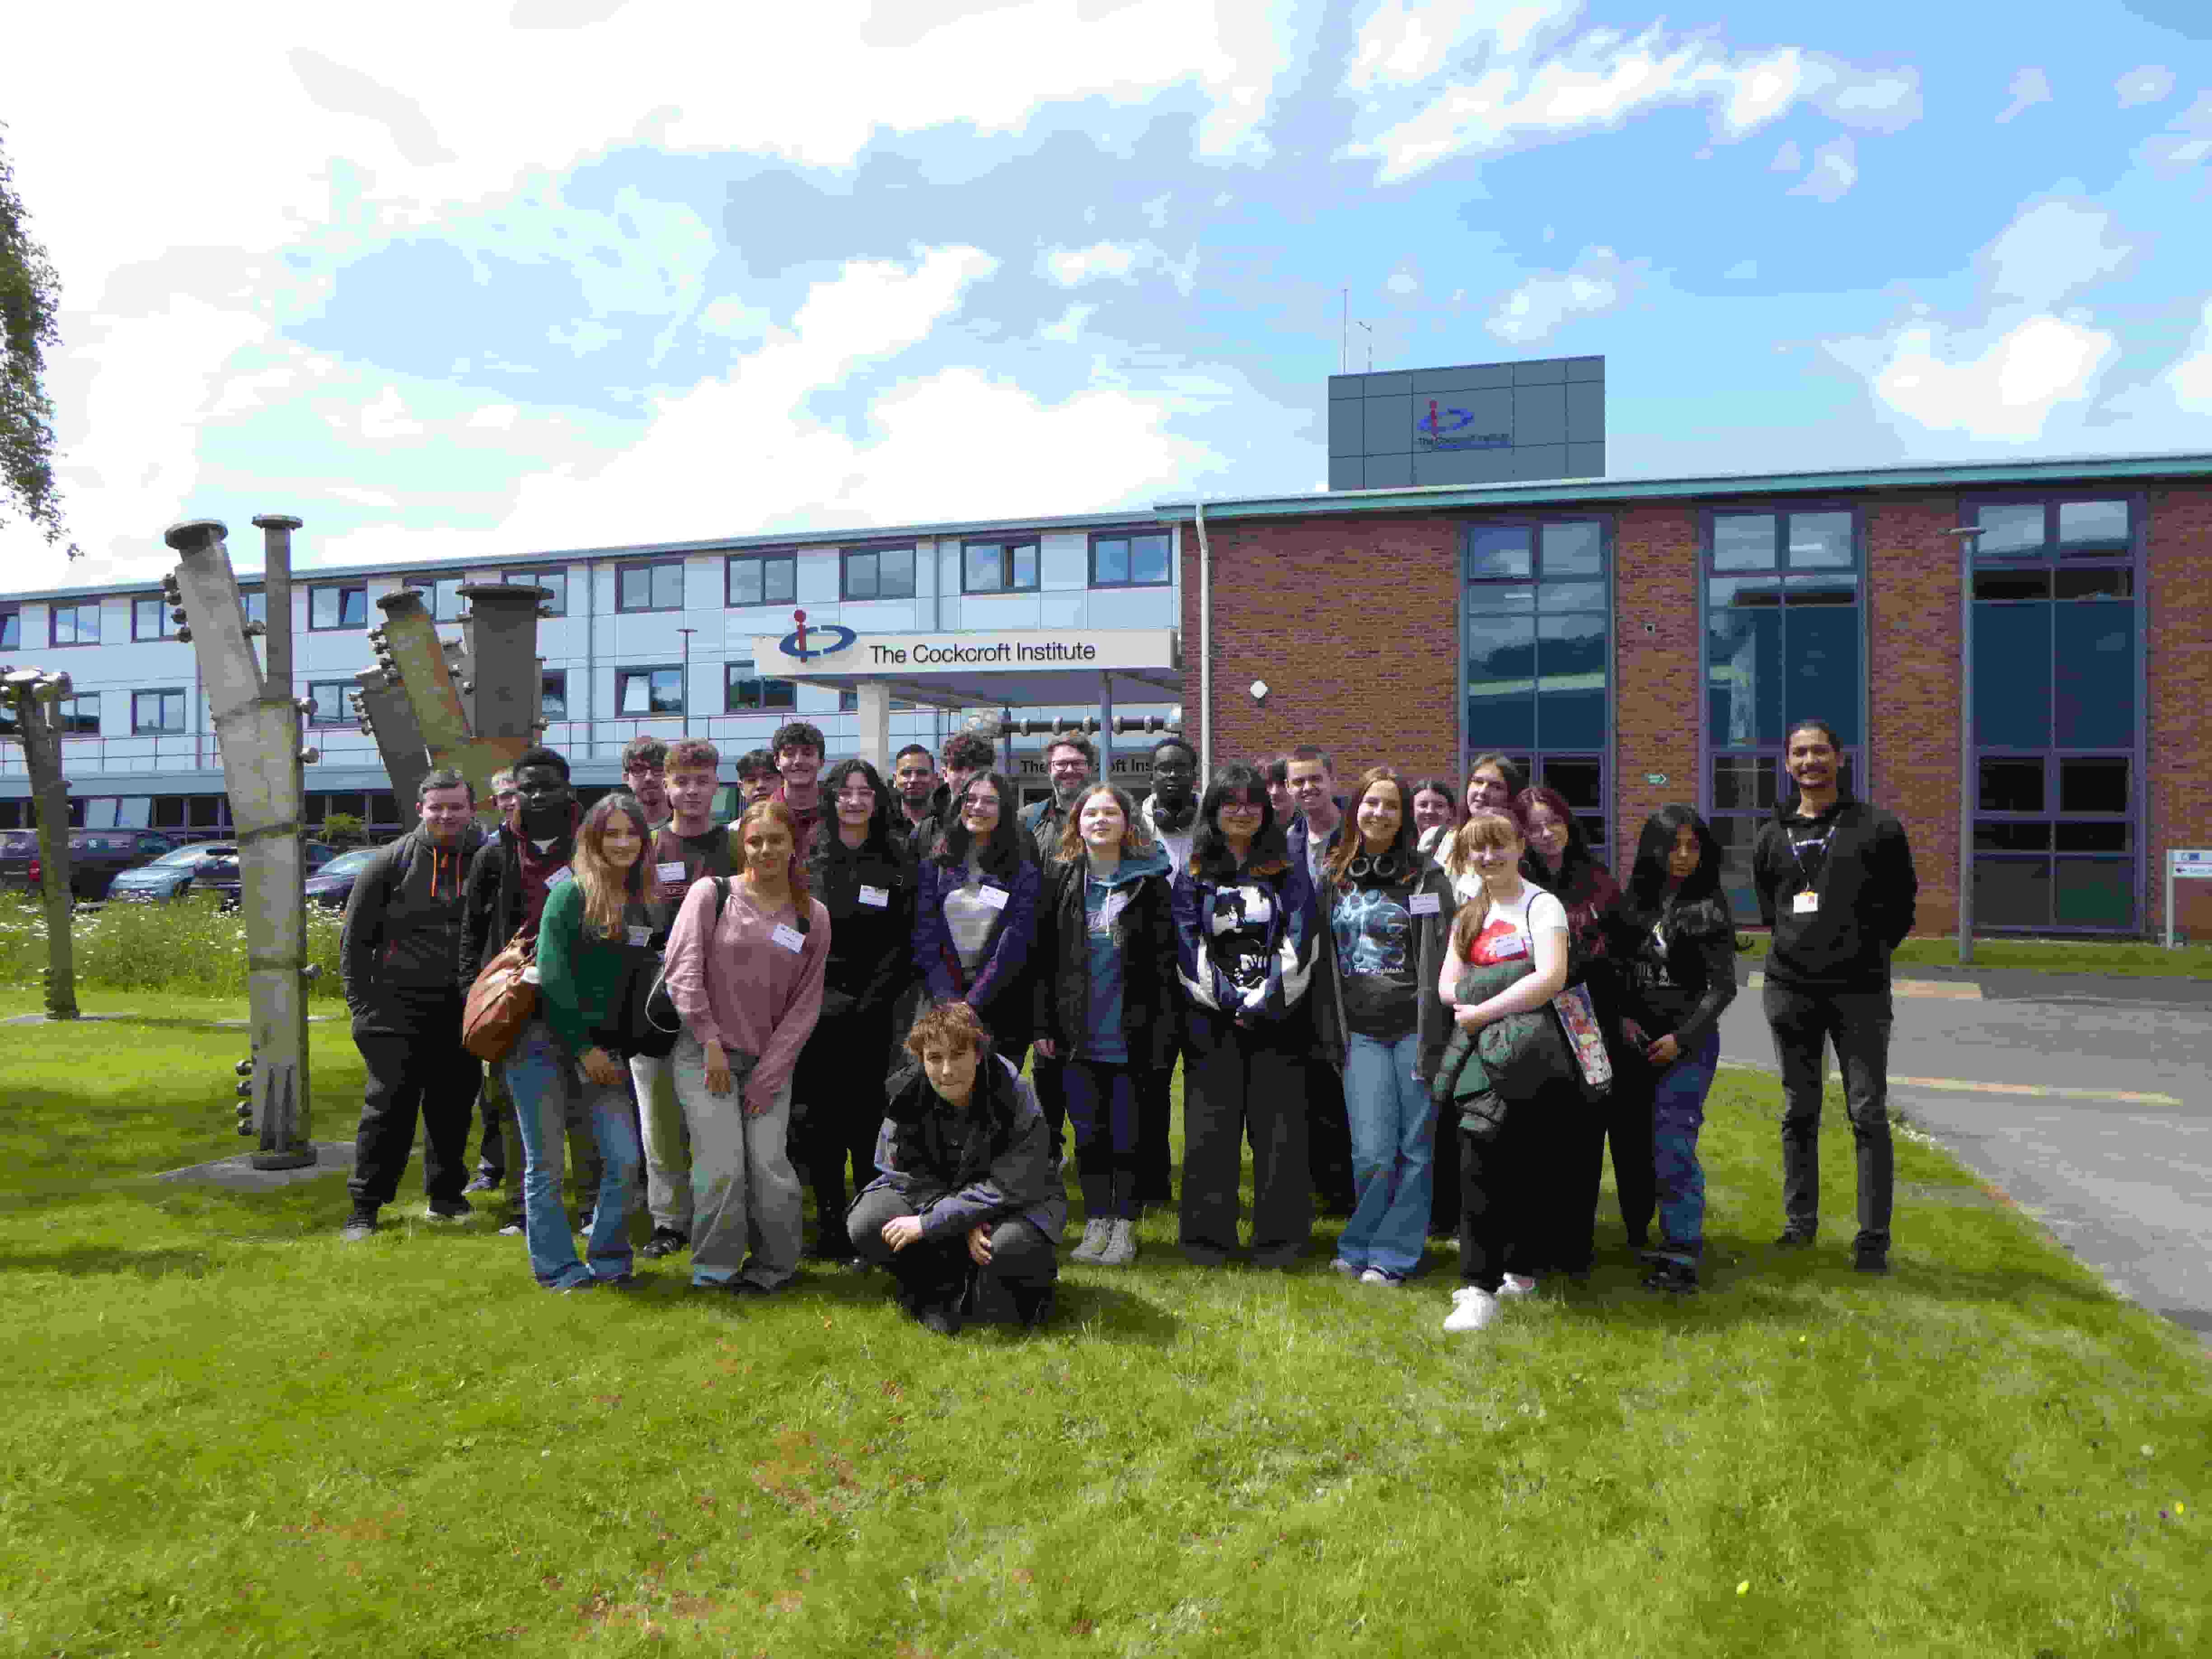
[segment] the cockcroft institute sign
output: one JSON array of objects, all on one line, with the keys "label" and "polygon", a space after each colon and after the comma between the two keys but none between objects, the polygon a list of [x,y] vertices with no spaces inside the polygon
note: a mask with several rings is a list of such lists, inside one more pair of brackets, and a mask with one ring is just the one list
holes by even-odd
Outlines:
[{"label": "the cockcroft institute sign", "polygon": [[755,643],[758,672],[817,678],[913,678],[939,674],[1031,671],[1172,672],[1177,665],[1173,629],[1088,630],[1073,629],[856,635],[840,625],[804,623],[780,639],[762,638]]}]

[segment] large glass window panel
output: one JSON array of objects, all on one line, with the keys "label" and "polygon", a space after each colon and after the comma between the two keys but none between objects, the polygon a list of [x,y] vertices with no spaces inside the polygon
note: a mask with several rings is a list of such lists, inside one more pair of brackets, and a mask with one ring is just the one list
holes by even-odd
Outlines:
[{"label": "large glass window panel", "polygon": [[544,672],[541,675],[541,717],[548,722],[560,722],[568,720],[566,703],[566,670]]},{"label": "large glass window panel", "polygon": [[965,588],[970,592],[997,591],[1002,585],[1002,550],[997,544],[970,544],[963,549]]},{"label": "large glass window panel", "polygon": [[1770,811],[1777,805],[1778,787],[1777,763],[1765,757],[1717,756],[1712,759],[1711,799],[1715,811],[1743,810]]},{"label": "large glass window panel", "polygon": [[1784,642],[1789,675],[1784,722],[1813,716],[1830,721],[1842,745],[1859,743],[1860,672],[1858,616],[1856,609],[1814,609],[1802,611],[1793,608],[1786,612]]},{"label": "large glass window panel", "polygon": [[884,599],[912,599],[915,593],[915,557],[914,548],[882,549],[878,555],[878,597]]},{"label": "large glass window panel", "polygon": [[2060,759],[2058,811],[2064,813],[2098,813],[2126,814],[2130,809],[2128,758],[2098,757]]},{"label": "large glass window panel", "polygon": [[1777,543],[1777,515],[1771,514],[1716,515],[1713,520],[1713,568],[1716,571],[1771,569],[1778,568]]},{"label": "large glass window panel", "polygon": [[2041,757],[1982,757],[1978,763],[1978,810],[1989,812],[2040,812],[2045,811],[2045,765]]},{"label": "large glass window panel", "polygon": [[1977,857],[1973,868],[1974,910],[1977,925],[1991,927],[2037,927],[2049,925],[2051,915],[2051,870],[2048,858]]},{"label": "large glass window panel", "polygon": [[2045,544],[2045,511],[2042,502],[1982,506],[1976,510],[1975,522],[1984,532],[1975,538],[1978,558],[2011,556],[2040,551]]},{"label": "large glass window panel", "polygon": [[568,576],[565,569],[507,570],[501,577],[503,581],[514,584],[541,586],[549,590],[552,597],[541,602],[542,608],[548,609],[556,617],[567,615],[567,595]]},{"label": "large glass window panel", "polygon": [[2055,860],[2052,921],[2058,926],[2122,928],[2133,922],[2132,860],[2120,859],[2060,858]]},{"label": "large glass window panel", "polygon": [[2049,852],[2051,846],[2051,825],[2048,820],[2037,821],[1990,820],[1977,819],[1974,829],[1974,842],[1977,852]]},{"label": "large glass window panel", "polygon": [[1977,601],[2002,602],[2047,599],[2051,594],[2051,574],[2046,567],[2039,566],[2018,568],[1977,569],[1973,578],[1973,594]]},{"label": "large glass window panel", "polygon": [[2129,824],[2124,820],[2106,821],[2094,820],[2079,821],[2060,820],[2055,825],[2055,848],[2060,853],[2076,852],[2124,853],[2129,849]]},{"label": "large glass window panel", "polygon": [[1595,757],[1546,757],[1540,781],[1558,791],[1578,815],[1601,811],[1604,805],[1601,783],[1602,771],[1601,762]]},{"label": "large glass window panel", "polygon": [[2130,504],[2124,501],[2062,501],[2058,507],[2058,539],[2061,554],[2127,553],[2131,548]]},{"label": "large glass window panel", "polygon": [[2059,600],[2127,599],[2132,595],[2134,572],[2128,565],[2087,565],[2072,568],[2061,568],[2052,574],[2053,594]]},{"label": "large glass window panel", "polygon": [[1547,611],[1571,610],[1592,610],[1602,612],[1607,605],[1604,584],[1594,581],[1550,581],[1541,585],[1538,591],[1540,608]]},{"label": "large glass window panel", "polygon": [[1130,546],[1130,580],[1133,584],[1167,585],[1171,581],[1171,538],[1164,533],[1144,535],[1132,538]]},{"label": "large glass window panel", "polygon": [[1709,619],[1708,735],[1716,747],[1747,747],[1778,744],[1782,742],[1782,612],[1729,610],[1711,613]]},{"label": "large glass window panel", "polygon": [[0,649],[13,650],[21,649],[21,615],[18,610],[0,611]]},{"label": "large glass window panel", "polygon": [[1025,591],[1036,588],[1038,585],[1038,549],[1035,544],[1023,544],[1011,549],[1012,579],[1010,583],[1014,589]]},{"label": "large glass window panel", "polygon": [[1710,824],[1721,850],[1720,883],[1736,916],[1756,918],[1759,913],[1752,872],[1752,854],[1760,819],[1747,816],[1716,815]]},{"label": "large glass window panel", "polygon": [[1469,616],[1467,659],[1468,736],[1472,752],[1531,746],[1534,744],[1534,701],[1535,659],[1535,624],[1534,617]]},{"label": "large glass window panel", "polygon": [[857,552],[845,555],[845,597],[854,599],[872,599],[878,597],[878,557],[874,552]]},{"label": "large glass window panel", "polygon": [[643,716],[682,713],[682,670],[672,668],[624,671],[619,675],[618,712],[624,716]]},{"label": "large glass window panel", "polygon": [[2051,743],[2051,669],[2050,608],[2042,605],[1999,605],[1978,602],[1974,607],[1975,662],[1973,718],[1977,744],[1987,747],[2044,749]]},{"label": "large glass window panel", "polygon": [[1846,570],[1793,574],[1784,579],[1787,603],[1791,605],[1850,605],[1857,600],[1857,577],[1855,572]]},{"label": "large glass window panel", "polygon": [[1577,576],[1597,576],[1602,574],[1602,548],[1601,526],[1595,523],[1570,523],[1544,525],[1541,533],[1541,574],[1547,579]]},{"label": "large glass window panel", "polygon": [[1533,611],[1535,607],[1537,589],[1533,586],[1508,582],[1486,582],[1469,585],[1467,590],[1467,603],[1469,612],[1484,613],[1498,612],[1516,613]]},{"label": "large glass window panel", "polygon": [[1794,514],[1789,515],[1789,565],[1795,569],[1850,569],[1855,568],[1851,513]]},{"label": "large glass window panel", "polygon": [[2132,743],[2135,724],[2135,607],[2132,602],[2111,601],[2092,605],[2054,605],[2053,675],[2055,684],[2053,735],[2057,746],[2126,748]]},{"label": "large glass window panel", "polygon": [[1468,578],[1491,577],[1529,577],[1533,573],[1530,530],[1526,526],[1475,527],[1468,532],[1465,574]]},{"label": "large glass window panel", "polygon": [[1770,609],[1778,607],[1783,602],[1784,578],[1772,574],[1750,577],[1714,577],[1708,580],[1708,609]]},{"label": "large glass window panel", "polygon": [[1537,743],[1546,750],[1596,748],[1603,744],[1606,718],[1606,617],[1601,613],[1547,617],[1539,619],[1537,659]]}]

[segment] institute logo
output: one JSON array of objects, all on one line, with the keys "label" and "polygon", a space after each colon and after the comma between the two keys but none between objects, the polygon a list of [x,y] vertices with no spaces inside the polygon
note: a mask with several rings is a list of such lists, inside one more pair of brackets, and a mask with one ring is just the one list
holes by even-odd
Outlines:
[{"label": "institute logo", "polygon": [[780,648],[785,655],[802,660],[811,660],[836,653],[851,646],[858,637],[854,629],[836,624],[808,626],[805,610],[794,610],[795,629],[780,641]]},{"label": "institute logo", "polygon": [[1440,409],[1437,400],[1429,400],[1426,416],[1415,422],[1419,441],[1424,448],[1441,450],[1462,450],[1510,447],[1510,433],[1473,431],[1474,416],[1471,410],[1456,408]]}]

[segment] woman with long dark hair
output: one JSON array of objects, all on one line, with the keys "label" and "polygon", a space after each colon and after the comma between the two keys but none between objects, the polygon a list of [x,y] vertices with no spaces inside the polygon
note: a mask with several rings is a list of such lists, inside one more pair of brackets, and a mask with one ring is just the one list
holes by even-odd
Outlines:
[{"label": "woman with long dark hair", "polygon": [[821,1260],[852,1262],[857,1254],[846,1233],[846,1167],[850,1164],[854,1191],[873,1180],[895,1004],[911,978],[916,877],[893,822],[890,793],[869,762],[856,758],[840,761],[825,771],[820,788],[830,814],[808,851],[808,884],[830,919],[821,1014],[799,1059],[793,1085],[794,1128],[799,1158],[813,1188],[817,1227],[813,1254]]},{"label": "woman with long dark hair", "polygon": [[1303,1073],[1312,1033],[1305,1003],[1316,947],[1316,915],[1304,861],[1290,858],[1264,774],[1253,766],[1234,763],[1217,771],[1202,800],[1189,860],[1172,888],[1181,978],[1187,1002],[1183,1164],[1179,1238],[1186,1257],[1201,1267],[1223,1265],[1237,1249],[1240,1146],[1249,1135],[1253,1163],[1252,1259],[1257,1267],[1292,1267],[1311,1236],[1312,1210]]},{"label": "woman with long dark hair", "polygon": [[1062,1061],[1066,1107],[1075,1130],[1075,1158],[1086,1214],[1083,1238],[1070,1260],[1088,1265],[1125,1267],[1135,1259],[1139,1139],[1138,1106],[1145,1080],[1173,1065],[1180,1033],[1169,857],[1147,832],[1129,795],[1111,783],[1092,782],[1073,799],[1039,910],[1034,962],[1038,1056]]},{"label": "woman with long dark hair", "polygon": [[[1569,985],[1587,988],[1617,1077],[1642,1065],[1640,1052],[1620,1037],[1621,999],[1617,963],[1611,959],[1607,915],[1621,900],[1620,886],[1590,848],[1583,827],[1556,790],[1540,784],[1525,790],[1518,799],[1528,842],[1522,874],[1558,897],[1566,910],[1570,931]],[[1591,1110],[1601,1126],[1603,1141],[1610,1143],[1618,1206],[1631,1249],[1644,1249],[1656,1201],[1648,1095],[1635,1087],[1613,1090]],[[1588,1226],[1578,1235],[1562,1234],[1570,1258],[1553,1265],[1572,1273],[1589,1268],[1605,1146],[1601,1142],[1591,1145],[1586,1174]]]},{"label": "woman with long dark hair", "polygon": [[1622,1032],[1646,1064],[1615,1079],[1616,1096],[1626,1086],[1641,1096],[1633,1106],[1651,1125],[1661,1243],[1645,1257],[1653,1270],[1644,1282],[1653,1288],[1682,1292],[1696,1290],[1703,1243],[1704,1179],[1696,1146],[1718,1059],[1718,1018],[1735,995],[1734,922],[1720,886],[1721,849],[1706,823],[1687,805],[1670,805],[1652,814],[1641,830],[1626,895],[1608,917],[1616,957],[1626,964]]},{"label": "woman with long dark hair", "polygon": [[1484,809],[1506,811],[1527,787],[1528,778],[1522,764],[1504,754],[1493,752],[1478,755],[1470,765],[1464,805],[1468,814]]},{"label": "woman with long dark hair", "polygon": [[[1019,1069],[1030,1042],[1033,1017],[1029,969],[1042,877],[1027,838],[1016,820],[1014,790],[1006,776],[994,770],[969,778],[955,804],[957,814],[919,871],[913,958],[932,1001],[966,1002],[991,1035],[994,1051]],[[1056,1140],[1060,1125],[1050,1126]]]},{"label": "woman with long dark hair", "polygon": [[703,878],[692,884],[678,912],[666,950],[666,985],[684,1025],[672,1055],[672,1077],[692,1139],[695,1200],[691,1279],[694,1288],[746,1293],[780,1290],[799,1270],[802,1237],[801,1193],[787,1148],[793,1068],[820,1012],[831,931],[828,912],[810,891],[807,872],[796,850],[798,819],[782,801],[764,799],[746,808],[732,830],[735,879]]},{"label": "woman with long dark hair", "polygon": [[1380,766],[1364,774],[1352,797],[1352,833],[1342,836],[1325,864],[1328,924],[1322,939],[1323,992],[1316,1014],[1322,1045],[1343,1073],[1353,1155],[1354,1209],[1340,1237],[1334,1269],[1373,1285],[1398,1286],[1419,1265],[1431,1212],[1434,1114],[1426,1082],[1442,1056],[1449,1026],[1437,985],[1454,906],[1449,882],[1415,848],[1410,793],[1394,769]]},{"label": "woman with long dark hair", "polygon": [[1411,787],[1418,849],[1425,855],[1436,856],[1460,821],[1461,807],[1457,789],[1448,779],[1425,777],[1415,780]]},{"label": "woman with long dark hair", "polygon": [[[650,835],[643,810],[633,795],[617,792],[598,801],[583,817],[567,878],[550,883],[538,933],[537,959],[541,1014],[568,1075],[557,1088],[518,1083],[516,1095],[525,1159],[523,1182],[525,1236],[532,1269],[539,1285],[561,1291],[629,1281],[633,1260],[626,1223],[642,1158],[622,1028],[628,1012],[626,992],[651,934],[644,856]],[[584,1260],[580,1262],[560,1198],[567,1101],[570,1090],[577,1091],[601,1158],[602,1169]]]}]

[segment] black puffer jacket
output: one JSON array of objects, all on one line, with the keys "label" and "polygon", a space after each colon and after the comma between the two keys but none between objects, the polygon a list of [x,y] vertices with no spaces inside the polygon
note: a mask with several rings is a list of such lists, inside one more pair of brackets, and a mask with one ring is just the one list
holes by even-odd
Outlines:
[{"label": "black puffer jacket", "polygon": [[981,1058],[968,1106],[956,1109],[938,1095],[918,1063],[893,1078],[875,1155],[880,1174],[863,1192],[886,1187],[899,1193],[921,1218],[924,1237],[942,1239],[1012,1216],[1023,1217],[1057,1245],[1064,1231],[1066,1197],[1050,1161],[1048,1132],[1032,1087],[1003,1059],[987,1052]]},{"label": "black puffer jacket", "polygon": [[[1180,1040],[1182,1004],[1167,858],[1158,848],[1123,860],[1115,891],[1127,894],[1111,926],[1122,963],[1122,1028],[1130,1065],[1143,1070],[1172,1066]],[[1090,1023],[1091,980],[1085,890],[1091,866],[1087,855],[1049,870],[1038,909],[1036,941],[1032,951],[1037,1035],[1055,1042],[1061,1059],[1080,1058]]]}]

